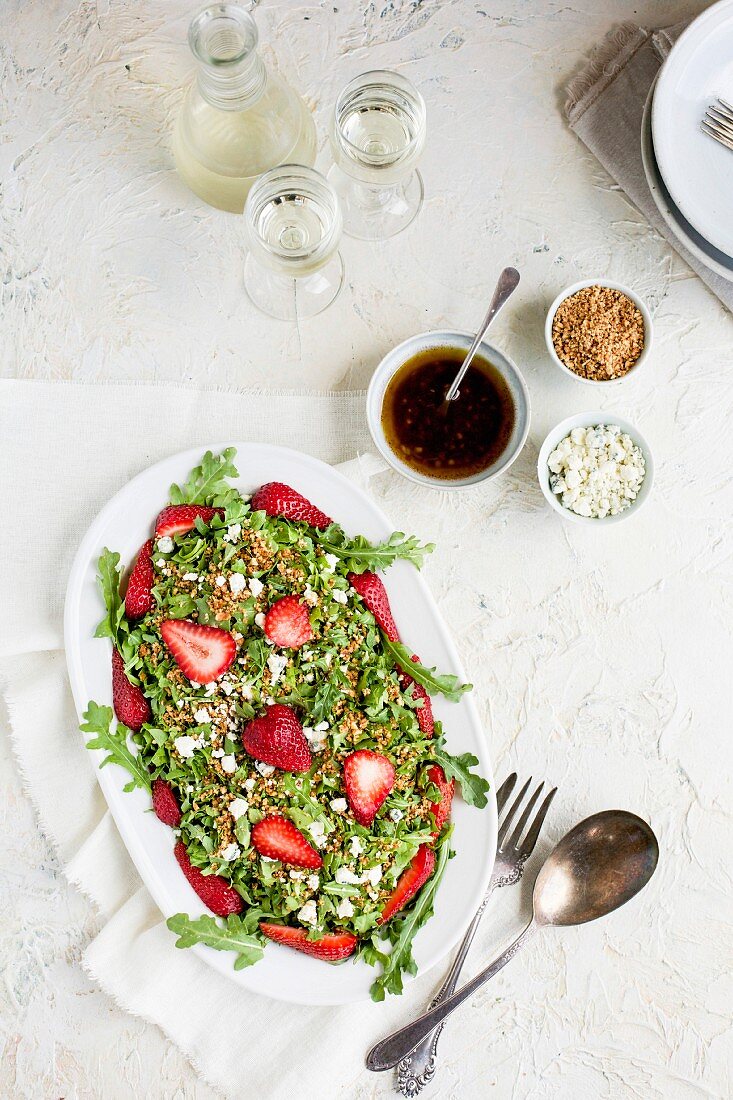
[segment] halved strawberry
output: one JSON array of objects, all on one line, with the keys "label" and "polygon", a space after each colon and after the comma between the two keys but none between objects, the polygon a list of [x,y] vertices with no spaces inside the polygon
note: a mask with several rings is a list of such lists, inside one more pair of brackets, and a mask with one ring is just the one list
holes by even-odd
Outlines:
[{"label": "halved strawberry", "polygon": [[179,827],[181,820],[181,812],[178,800],[170,784],[165,780],[159,778],[152,781],[151,790],[153,810],[160,821],[171,827]]},{"label": "halved strawberry", "polygon": [[300,951],[320,960],[330,962],[338,962],[350,956],[357,946],[357,936],[347,932],[329,933],[317,940],[309,940],[305,929],[261,921],[259,925],[261,931],[273,941]]},{"label": "halved strawberry", "polygon": [[198,896],[210,911],[219,916],[224,917],[241,912],[243,908],[243,899],[224,877],[214,874],[204,875],[201,870],[193,866],[183,842],[179,841],[175,846],[174,851],[175,856],[187,880]]},{"label": "halved strawberry", "polygon": [[223,674],[232,664],[236,655],[236,644],[232,635],[228,631],[184,620],[171,619],[162,621],[160,629],[162,637],[182,672],[192,681],[200,683],[210,683]]},{"label": "halved strawberry", "polygon": [[251,834],[252,844],[258,853],[271,859],[278,860],[291,866],[312,869],[319,869],[323,862],[321,856],[310,844],[292,822],[280,815],[274,814],[263,819],[252,827]]},{"label": "halved strawberry", "polygon": [[351,754],[344,760],[343,767],[344,783],[347,799],[355,820],[365,826],[370,826],[378,811],[393,788],[395,777],[395,770],[391,762],[384,756],[369,750],[358,750]]},{"label": "halved strawberry", "polygon": [[298,648],[314,637],[310,622],[308,608],[295,595],[287,595],[276,601],[267,611],[264,624],[264,632],[267,638],[278,646],[288,648]]},{"label": "halved strawberry", "polygon": [[301,725],[292,709],[284,704],[274,704],[266,708],[263,715],[249,722],[242,733],[242,743],[245,750],[256,759],[289,772],[304,772],[310,770],[312,758],[308,743]]},{"label": "halved strawberry", "polygon": [[451,806],[455,790],[455,779],[451,779],[449,783],[441,766],[434,764],[428,768],[428,777],[430,782],[439,788],[441,796],[439,801],[431,804],[431,809],[435,819],[435,827],[432,834],[434,838],[438,836],[450,814]]},{"label": "halved strawberry", "polygon": [[112,652],[112,688],[113,706],[117,719],[132,731],[138,731],[144,723],[150,721],[152,715],[150,705],[140,686],[133,684],[128,678],[125,672],[124,661],[115,647]]},{"label": "halved strawberry", "polygon": [[284,483],[278,482],[270,482],[261,486],[250,501],[252,511],[264,510],[268,515],[281,517],[291,521],[303,522],[317,529],[325,529],[332,523],[331,519],[296,490]]},{"label": "halved strawberry", "polygon": [[386,590],[382,581],[376,574],[368,571],[360,574],[348,573],[347,578],[352,586],[360,596],[367,608],[371,611],[379,626],[391,641],[399,642],[399,634],[393,618]]},{"label": "halved strawberry", "polygon": [[420,847],[410,863],[401,875],[390,897],[387,901],[378,920],[379,925],[384,923],[405,906],[424,884],[433,872],[435,864],[435,855],[431,848],[424,844]]},{"label": "halved strawberry", "polygon": [[145,615],[154,606],[154,599],[152,595],[152,588],[154,581],[154,570],[152,556],[153,540],[149,539],[139,551],[137,559],[130,576],[125,597],[125,614],[130,619],[136,619]]},{"label": "halved strawberry", "polygon": [[[399,678],[403,691],[411,687],[412,697],[416,700],[422,700],[422,706],[416,709],[416,715],[419,727],[426,737],[432,737],[434,733],[434,718],[430,696],[424,687],[416,682],[405,670],[401,668]],[[419,657],[413,655],[411,660],[419,664]]]},{"label": "halved strawberry", "polygon": [[223,509],[194,504],[182,504],[180,505],[171,505],[163,509],[157,517],[155,527],[155,537],[159,538],[188,532],[194,528],[196,518],[200,518],[208,525],[216,514],[223,517],[224,513]]}]

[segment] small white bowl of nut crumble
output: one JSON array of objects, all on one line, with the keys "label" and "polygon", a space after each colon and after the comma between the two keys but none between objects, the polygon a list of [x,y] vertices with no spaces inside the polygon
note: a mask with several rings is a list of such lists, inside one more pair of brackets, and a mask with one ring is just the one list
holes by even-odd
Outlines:
[{"label": "small white bowl of nut crumble", "polygon": [[545,338],[550,358],[564,373],[583,383],[606,386],[616,384],[636,375],[649,356],[653,338],[653,326],[650,312],[639,296],[622,284],[606,280],[590,279],[570,285],[558,295],[548,310],[545,325]]},{"label": "small white bowl of nut crumble", "polygon": [[538,477],[543,494],[551,507],[566,519],[579,523],[598,525],[619,522],[637,511],[649,497],[652,487],[654,466],[651,451],[645,439],[631,423],[613,413],[597,411],[574,415],[560,422],[546,437],[538,456]]}]

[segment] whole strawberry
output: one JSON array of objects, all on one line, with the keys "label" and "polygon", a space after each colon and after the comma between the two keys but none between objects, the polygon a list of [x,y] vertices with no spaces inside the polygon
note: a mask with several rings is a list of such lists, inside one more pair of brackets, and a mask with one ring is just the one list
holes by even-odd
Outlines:
[{"label": "whole strawberry", "polygon": [[243,908],[242,898],[226,879],[216,874],[205,875],[191,863],[188,853],[183,842],[179,840],[174,849],[175,857],[189,883],[205,906],[217,916],[224,917],[241,912]]},{"label": "whole strawberry", "polygon": [[303,522],[317,529],[325,529],[332,523],[331,519],[296,490],[284,483],[278,482],[270,482],[261,486],[251,499],[251,511],[265,511],[269,516],[281,517],[291,521]]},{"label": "whole strawberry", "polygon": [[152,590],[154,579],[154,570],[152,558],[153,539],[146,542],[138,553],[137,559],[130,576],[125,597],[125,612],[128,619],[134,620],[142,617],[150,611],[154,605]]},{"label": "whole strawberry", "polygon": [[131,730],[136,732],[140,730],[143,724],[149,722],[152,716],[150,705],[140,686],[133,684],[128,678],[125,672],[124,661],[115,647],[112,652],[112,686],[113,706],[117,719]]},{"label": "whole strawberry", "polygon": [[313,763],[309,746],[301,725],[292,709],[284,704],[275,704],[268,707],[263,715],[251,720],[244,729],[241,736],[243,746],[249,755],[262,762],[290,772],[307,772]]},{"label": "whole strawberry", "polygon": [[181,821],[181,812],[178,800],[170,784],[161,778],[157,778],[152,782],[151,791],[153,810],[160,821],[169,826],[175,828],[179,826]]}]

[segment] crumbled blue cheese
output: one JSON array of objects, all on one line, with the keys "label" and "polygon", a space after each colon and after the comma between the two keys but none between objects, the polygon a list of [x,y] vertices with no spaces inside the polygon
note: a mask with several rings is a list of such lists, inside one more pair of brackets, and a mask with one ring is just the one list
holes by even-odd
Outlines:
[{"label": "crumbled blue cheese", "polygon": [[234,819],[237,820],[245,814],[249,808],[249,804],[247,800],[237,796],[229,805],[229,812]]},{"label": "crumbled blue cheese", "polygon": [[[260,612],[255,615],[254,623],[261,629],[263,629],[265,624],[265,614],[262,612]],[[251,588],[251,581],[250,586]]]},{"label": "crumbled blue cheese", "polygon": [[354,915],[354,910],[353,905],[349,898],[344,897],[340,902],[336,910],[337,916],[341,918],[348,918]]},{"label": "crumbled blue cheese", "polygon": [[237,522],[228,526],[226,535],[224,537],[224,541],[235,543],[240,537],[242,528],[240,523]]},{"label": "crumbled blue cheese", "polygon": [[278,683],[288,663],[288,656],[274,653],[267,658],[267,665],[271,675],[271,684],[274,685]]},{"label": "crumbled blue cheese", "polygon": [[229,584],[230,590],[233,595],[237,595],[243,592],[246,586],[246,579],[242,574],[234,572],[229,576]]},{"label": "crumbled blue cheese", "polygon": [[174,740],[174,746],[179,755],[183,758],[191,758],[200,744],[199,740],[187,735],[181,735]]},{"label": "crumbled blue cheese", "polygon": [[355,885],[359,884],[361,880],[351,869],[342,866],[338,868],[335,874],[335,882],[342,885],[346,884]]},{"label": "crumbled blue cheese", "polygon": [[331,594],[334,601],[342,605],[346,605],[348,601],[348,593],[344,590],[338,589],[334,589]]},{"label": "crumbled blue cheese", "polygon": [[322,822],[318,821],[314,821],[308,826],[308,830],[317,847],[322,847],[326,844],[327,838],[325,834],[325,828]]},{"label": "crumbled blue cheese", "polygon": [[591,518],[604,518],[610,515],[616,515],[630,506],[638,495],[646,473],[644,456],[640,448],[619,426],[610,424],[591,427],[576,427],[560,442],[548,457],[549,481],[552,492],[559,496],[563,505],[580,516]]},{"label": "crumbled blue cheese", "polygon": [[241,849],[237,844],[232,842],[219,854],[221,858],[227,861],[234,861],[241,853]]},{"label": "crumbled blue cheese", "polygon": [[365,851],[361,840],[359,836],[352,836],[350,843],[351,854],[357,857]]},{"label": "crumbled blue cheese", "polygon": [[249,578],[248,585],[249,589],[253,597],[257,598],[262,592],[264,588],[263,582],[257,578]]},{"label": "crumbled blue cheese", "polygon": [[169,554],[174,550],[174,543],[172,537],[168,536],[163,536],[157,540],[157,549],[160,553]]},{"label": "crumbled blue cheese", "polygon": [[336,798],[330,801],[330,806],[333,811],[340,814],[346,812],[349,807],[345,798]]},{"label": "crumbled blue cheese", "polygon": [[194,721],[198,724],[204,724],[210,722],[210,715],[209,710],[205,707],[201,707],[194,712]]},{"label": "crumbled blue cheese", "polygon": [[314,925],[317,920],[317,909],[315,901],[311,899],[305,903],[298,913],[298,918],[301,923]]},{"label": "crumbled blue cheese", "polygon": [[235,772],[237,767],[235,755],[228,754],[222,757],[221,762],[221,766],[224,772],[228,774],[231,774]]},{"label": "crumbled blue cheese", "polygon": [[275,770],[274,766],[258,761],[255,764],[256,770],[264,777],[268,777],[273,774]]}]

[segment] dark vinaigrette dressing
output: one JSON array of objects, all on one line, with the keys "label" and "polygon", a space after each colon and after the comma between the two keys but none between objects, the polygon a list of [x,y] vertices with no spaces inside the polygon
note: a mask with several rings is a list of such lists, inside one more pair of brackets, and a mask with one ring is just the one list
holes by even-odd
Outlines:
[{"label": "dark vinaigrette dressing", "polygon": [[515,423],[515,407],[509,388],[495,366],[476,355],[460,387],[460,396],[450,404],[445,414],[439,410],[444,398],[467,352],[463,349],[444,347],[425,349],[404,363],[388,383],[382,406],[382,426],[389,446],[406,465],[425,475],[448,480],[465,478],[486,469],[498,459],[508,444]]}]

